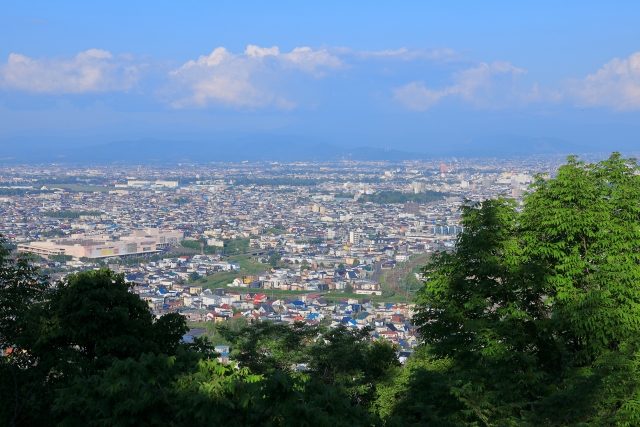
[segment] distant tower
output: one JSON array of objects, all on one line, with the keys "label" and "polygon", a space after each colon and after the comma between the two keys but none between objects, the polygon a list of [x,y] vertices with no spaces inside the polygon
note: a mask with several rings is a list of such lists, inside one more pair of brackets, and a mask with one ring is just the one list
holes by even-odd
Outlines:
[{"label": "distant tower", "polygon": [[446,164],[441,162],[440,167],[440,172],[443,173],[447,173],[449,170]]}]

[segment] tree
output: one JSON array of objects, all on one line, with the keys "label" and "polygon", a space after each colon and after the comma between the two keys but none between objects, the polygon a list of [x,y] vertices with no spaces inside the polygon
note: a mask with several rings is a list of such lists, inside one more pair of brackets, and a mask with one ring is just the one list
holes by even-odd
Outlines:
[{"label": "tree", "polygon": [[62,254],[58,255],[51,255],[49,256],[49,260],[57,262],[63,262],[70,261],[74,258],[70,255],[67,255]]},{"label": "tree", "polygon": [[376,397],[376,384],[386,378],[388,371],[399,365],[395,348],[384,340],[374,342],[370,341],[371,328],[367,328],[351,330],[342,325],[330,330],[323,327],[310,326],[300,322],[296,323],[291,327],[270,322],[264,322],[233,332],[227,329],[219,330],[231,344],[233,348],[232,356],[241,366],[249,368],[251,372],[267,376],[285,373],[293,375],[297,365],[306,365],[305,373],[308,377],[307,387],[317,390],[324,390],[328,387],[334,389],[353,406],[368,408]]},{"label": "tree", "polygon": [[189,274],[188,279],[189,282],[192,283],[196,282],[200,277],[200,275],[195,271],[194,271]]},{"label": "tree", "polygon": [[337,268],[339,269],[337,270],[344,270],[345,268],[343,263],[339,263]]},{"label": "tree", "polygon": [[353,293],[353,286],[349,283],[348,282],[345,286],[344,291],[345,289],[345,293]]},{"label": "tree", "polygon": [[369,426],[378,425],[376,416],[366,412],[362,406],[353,406],[331,387],[309,381],[302,376],[293,376],[281,372],[268,376],[252,374],[247,367],[237,369],[232,365],[222,365],[211,359],[195,360],[184,357],[173,358],[161,355],[145,355],[138,361],[114,361],[114,365],[102,374],[78,382],[70,389],[63,391],[53,411],[68,414],[61,426],[85,425],[90,427],[108,425],[180,425],[202,427],[213,425],[232,425],[236,426],[255,425],[290,427],[304,425],[326,427]]},{"label": "tree", "polygon": [[270,255],[269,260],[269,265],[270,265],[274,268],[281,259],[281,255],[279,252],[275,252],[275,251]]},{"label": "tree", "polygon": [[617,152],[608,159],[596,164],[586,164],[571,156],[553,180],[538,179],[535,185],[536,191],[528,199],[529,209],[522,214],[523,239],[529,258],[536,261],[544,270],[544,291],[558,349],[555,361],[562,361],[561,382],[542,403],[551,421],[588,419],[594,424],[626,423],[637,424],[640,412],[633,397],[640,393],[640,381],[638,359],[640,344],[640,236],[637,231],[640,223],[640,176],[636,159],[623,159]]},{"label": "tree", "polygon": [[[519,214],[513,202],[499,199],[462,207],[463,228],[453,252],[435,254],[423,270],[427,282],[418,294],[419,313],[414,320],[426,345],[421,365],[406,387],[419,393],[421,412],[407,414],[412,422],[429,422],[438,424],[531,425],[635,425],[640,416],[634,397],[640,393],[639,359],[640,351],[640,223],[640,177],[635,160],[627,160],[614,153],[609,159],[596,164],[586,164],[571,156],[554,179],[538,177]],[[398,392],[401,398],[392,413],[400,412],[410,393]]]},{"label": "tree", "polygon": [[[41,275],[36,268],[31,266],[27,255],[12,256],[7,240],[0,234],[0,350],[12,350],[16,348],[16,343],[21,340],[26,330],[30,329],[29,324],[30,320],[29,312],[31,305],[42,301],[49,286],[46,277]],[[18,349],[5,356],[0,357],[0,383],[5,386],[0,388],[0,424],[14,426],[19,425],[27,420],[30,412],[36,406],[38,393],[31,385],[34,376],[24,367],[33,363],[34,359]]]},{"label": "tree", "polygon": [[[7,345],[15,349],[9,358],[3,360],[8,369],[13,368],[12,377],[18,372],[16,387],[23,392],[19,399],[26,416],[21,423],[27,425],[49,425],[57,420],[50,418],[49,413],[57,392],[68,387],[78,378],[86,378],[99,373],[110,366],[114,360],[136,359],[145,354],[165,354],[171,356],[180,350],[182,337],[187,330],[183,316],[176,314],[169,314],[155,320],[146,303],[135,294],[131,293],[123,275],[115,274],[106,268],[72,275],[24,303],[19,317],[20,329],[8,336]],[[4,419],[13,408],[5,406],[3,401],[0,416]],[[22,288],[19,295],[28,295],[29,288]],[[2,374],[6,379],[6,370]]]}]

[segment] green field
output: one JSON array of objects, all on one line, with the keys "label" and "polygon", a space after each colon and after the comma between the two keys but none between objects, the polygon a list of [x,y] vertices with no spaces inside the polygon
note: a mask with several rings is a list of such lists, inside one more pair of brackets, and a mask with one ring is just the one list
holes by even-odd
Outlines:
[{"label": "green field", "polygon": [[256,261],[254,261],[250,255],[238,255],[234,256],[230,256],[228,259],[229,262],[239,262],[242,272],[247,272],[244,274],[255,274],[264,271],[269,270],[272,266]]},{"label": "green field", "polygon": [[217,273],[211,276],[204,277],[205,281],[200,280],[196,283],[201,284],[203,288],[213,289],[223,287],[232,282],[235,278],[244,276],[242,271],[233,271],[231,272],[225,272]]}]

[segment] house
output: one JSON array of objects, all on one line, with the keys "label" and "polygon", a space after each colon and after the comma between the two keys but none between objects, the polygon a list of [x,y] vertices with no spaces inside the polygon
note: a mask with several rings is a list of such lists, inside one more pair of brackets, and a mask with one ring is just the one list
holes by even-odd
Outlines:
[{"label": "house", "polygon": [[178,312],[185,317],[187,321],[192,322],[203,322],[207,321],[207,315],[210,313],[206,310],[196,309],[190,308],[192,309],[183,309]]},{"label": "house", "polygon": [[255,295],[253,299],[254,300],[254,304],[258,304],[263,303],[267,301],[267,297],[266,294],[262,293],[259,293]]}]

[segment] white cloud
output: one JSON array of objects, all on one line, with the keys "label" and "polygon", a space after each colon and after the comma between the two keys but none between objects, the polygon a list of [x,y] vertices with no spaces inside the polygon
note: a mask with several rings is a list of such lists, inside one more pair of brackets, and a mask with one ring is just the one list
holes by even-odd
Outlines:
[{"label": "white cloud", "polygon": [[441,98],[456,92],[454,87],[449,87],[439,91],[430,89],[425,87],[424,82],[413,82],[399,88],[394,89],[394,97],[405,105],[409,109],[421,111],[429,108],[438,103]]},{"label": "white cloud", "polygon": [[137,83],[139,76],[139,67],[134,65],[130,56],[115,57],[108,51],[96,49],[78,53],[74,58],[33,59],[24,55],[13,53],[9,55],[8,62],[0,66],[0,86],[5,89],[11,89],[37,93],[62,94],[75,94],[112,91],[128,91]]},{"label": "white cloud", "polygon": [[498,108],[506,106],[514,102],[523,102],[531,95],[522,95],[515,88],[515,79],[519,76],[526,74],[526,70],[514,66],[507,62],[497,61],[491,64],[481,63],[475,67],[458,72],[453,75],[454,84],[439,90],[427,88],[423,82],[413,82],[393,90],[395,99],[403,103],[407,108],[415,110],[425,110],[436,104],[443,98],[449,96],[457,96],[469,103],[479,108]]},{"label": "white cloud", "polygon": [[564,89],[557,94],[559,98],[566,97],[574,99],[579,106],[587,106],[591,107],[602,106],[611,107],[618,110],[635,110],[640,109],[640,52],[635,52],[626,59],[615,58],[607,63],[594,74],[587,75],[584,79],[571,79],[564,82]]},{"label": "white cloud", "polygon": [[276,46],[269,48],[262,48],[258,46],[254,45],[248,45],[246,51],[245,49],[245,54],[251,57],[262,57],[270,55],[275,56],[280,54],[279,48]]},{"label": "white cloud", "polygon": [[303,71],[315,74],[317,76],[323,75],[320,69],[335,69],[340,68],[343,64],[341,60],[338,57],[331,54],[326,49],[314,50],[309,47],[297,47],[291,52],[280,56],[283,66],[287,67],[296,68]]},{"label": "white cloud", "polygon": [[175,108],[196,107],[202,108],[214,103],[235,107],[258,108],[272,105],[280,109],[289,110],[297,106],[277,89],[277,81],[282,79],[286,70],[297,70],[320,78],[327,70],[342,67],[342,61],[324,49],[314,49],[307,47],[294,48],[290,53],[281,53],[278,47],[265,48],[249,44],[243,54],[232,54],[223,47],[218,47],[209,56],[201,56],[196,60],[192,60],[170,73],[178,96],[170,102]]}]

